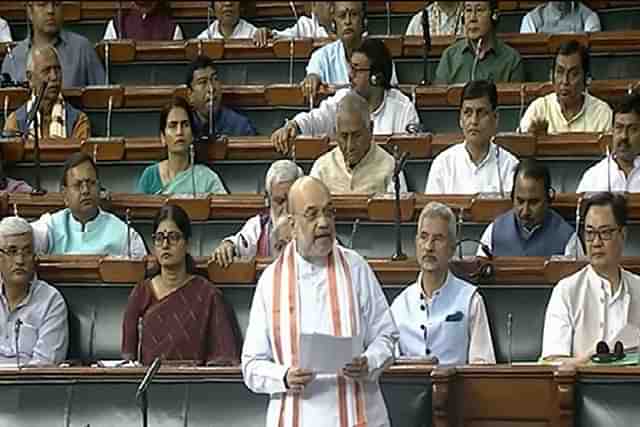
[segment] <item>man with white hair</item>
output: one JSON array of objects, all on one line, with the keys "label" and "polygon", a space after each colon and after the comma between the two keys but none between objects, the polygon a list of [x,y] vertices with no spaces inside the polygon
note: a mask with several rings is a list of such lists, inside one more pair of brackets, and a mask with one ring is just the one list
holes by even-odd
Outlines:
[{"label": "man with white hair", "polygon": [[39,130],[39,138],[55,137],[62,138],[75,138],[81,140],[87,140],[91,135],[90,123],[87,115],[83,112],[78,110],[64,100],[61,92],[63,79],[63,74],[59,59],[59,54],[53,46],[48,45],[32,49],[28,56],[26,75],[30,86],[31,96],[29,100],[9,116],[5,125],[5,131],[18,131],[22,135],[28,134],[32,136],[35,132],[32,122],[27,130],[27,117],[37,96],[41,92],[42,86],[46,85],[38,116]]},{"label": "man with white hair", "polygon": [[32,228],[26,220],[18,217],[6,217],[0,223],[0,276],[2,292],[0,294],[0,327],[3,332],[0,335],[0,365],[42,365],[57,364],[66,358],[68,343],[67,309],[63,298],[55,288],[35,277],[35,260]]},{"label": "man with white hair", "polygon": [[249,219],[237,234],[225,238],[212,254],[212,258],[219,266],[226,268],[233,262],[234,256],[245,258],[252,258],[258,256],[272,256],[271,232],[278,218],[287,212],[287,200],[290,187],[296,180],[304,175],[302,169],[290,160],[278,160],[272,164],[267,173],[265,183],[266,196],[265,201],[268,211],[257,215]]},{"label": "man with white hair", "polygon": [[448,206],[438,202],[431,202],[423,208],[419,218],[416,240],[416,255],[420,270],[418,280],[406,288],[393,302],[391,309],[400,333],[399,352],[401,356],[435,358],[441,364],[495,363],[495,356],[484,302],[476,287],[465,281],[454,276],[449,269],[449,261],[454,254],[456,242],[456,217]]},{"label": "man with white hair", "polygon": [[[394,192],[393,174],[395,169],[395,159],[382,148],[372,141],[372,131],[373,125],[369,117],[368,103],[356,91],[351,91],[338,102],[336,122],[338,147],[323,155],[316,160],[309,175],[320,179],[328,187],[333,194],[350,193],[371,193]],[[400,173],[400,191],[407,192],[404,174]]]}]

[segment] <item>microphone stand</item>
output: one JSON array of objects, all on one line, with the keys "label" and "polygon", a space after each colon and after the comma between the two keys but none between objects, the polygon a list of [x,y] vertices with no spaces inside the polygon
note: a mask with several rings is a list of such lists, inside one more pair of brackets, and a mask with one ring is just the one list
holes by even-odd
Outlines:
[{"label": "microphone stand", "polygon": [[160,357],[156,357],[150,367],[146,370],[145,375],[137,390],[136,395],[136,400],[137,400],[141,410],[142,420],[142,427],[148,427],[148,389],[150,385],[161,366],[162,362]]},{"label": "microphone stand", "polygon": [[194,168],[195,170],[195,151],[193,143],[190,146],[190,153],[191,173],[192,193],[193,199],[196,199],[196,190],[195,173]]},{"label": "microphone stand", "polygon": [[23,322],[18,318],[15,323],[14,330],[14,335],[16,354],[16,361],[17,367],[19,370],[21,369],[20,356],[19,339],[21,327]]},{"label": "microphone stand", "polygon": [[521,126],[522,120],[524,113],[524,109],[526,93],[526,88],[524,84],[522,84],[520,88],[520,102],[519,119],[517,131],[517,133],[522,134],[522,128]]},{"label": "microphone stand", "polygon": [[511,367],[512,364],[513,358],[512,348],[513,334],[513,329],[512,331],[513,325],[513,316],[511,312],[510,312],[508,313],[507,314],[507,323],[508,347],[508,363]]},{"label": "microphone stand", "polygon": [[[290,40],[289,59],[289,85],[293,85],[294,64],[295,46],[295,39],[293,36]],[[296,25],[296,38],[300,38],[299,29],[299,19],[294,1],[290,1],[289,4],[296,22],[295,27]]]},{"label": "microphone stand", "polygon": [[133,259],[132,258],[131,241],[131,223],[130,219],[131,209],[127,208],[125,213],[125,217],[127,228],[127,255],[129,260]]},{"label": "microphone stand", "polygon": [[479,56],[482,44],[482,38],[479,38],[478,41],[477,46],[475,50],[475,56],[471,72],[471,80],[475,82],[476,70],[479,60]]},{"label": "microphone stand", "polygon": [[430,79],[430,75],[429,56],[432,45],[430,31],[429,12],[427,6],[423,10],[422,20],[423,40],[424,44],[423,55],[423,79],[420,85],[427,86],[431,84]]},{"label": "microphone stand", "polygon": [[208,40],[213,40],[211,24],[212,26],[212,8],[210,3],[207,7],[207,32]]},{"label": "microphone stand", "polygon": [[[457,231],[458,239],[460,242],[463,238],[463,223],[464,207],[461,207],[460,210],[458,217],[457,224]],[[458,245],[458,255],[459,259],[463,260],[463,256],[462,245]]]},{"label": "microphone stand", "polygon": [[353,224],[350,238],[349,249],[353,249],[355,238],[358,228],[360,220],[359,218],[356,218]]},{"label": "microphone stand", "polygon": [[391,35],[391,19],[390,12],[391,14],[390,7],[390,2],[389,0],[385,0],[386,18],[386,35],[389,36]]},{"label": "microphone stand", "polygon": [[36,169],[35,185],[32,194],[35,195],[43,195],[47,193],[41,186],[41,169],[39,140],[40,126],[40,122],[38,117],[38,113],[48,85],[48,81],[44,81],[37,96],[30,112],[27,118],[26,131],[23,137],[26,143],[26,139],[25,135],[28,135],[28,129],[33,122],[34,130],[34,158]]},{"label": "microphone stand", "polygon": [[393,175],[395,199],[395,208],[394,212],[396,241],[396,247],[394,255],[392,257],[392,261],[401,261],[407,259],[407,255],[403,253],[401,231],[401,218],[400,195],[400,175],[403,169],[409,154],[408,152],[404,152],[398,158],[398,150],[396,145],[396,167]]},{"label": "microphone stand", "polygon": [[581,243],[579,233],[581,218],[580,211],[582,199],[582,197],[579,197],[577,201],[576,210],[576,224],[575,233],[576,239],[574,251],[574,260],[577,261],[579,257],[578,253],[579,251],[579,246]]}]

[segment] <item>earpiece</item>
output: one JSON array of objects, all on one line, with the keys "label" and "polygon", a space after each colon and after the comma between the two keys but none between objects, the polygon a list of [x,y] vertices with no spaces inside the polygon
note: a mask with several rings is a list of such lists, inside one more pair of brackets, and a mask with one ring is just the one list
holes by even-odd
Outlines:
[{"label": "earpiece", "polygon": [[384,80],[384,76],[380,73],[375,73],[370,75],[370,85],[376,87],[380,86],[382,85]]},{"label": "earpiece", "polygon": [[265,208],[270,208],[271,206],[270,199],[269,195],[265,193],[264,198],[264,204]]}]

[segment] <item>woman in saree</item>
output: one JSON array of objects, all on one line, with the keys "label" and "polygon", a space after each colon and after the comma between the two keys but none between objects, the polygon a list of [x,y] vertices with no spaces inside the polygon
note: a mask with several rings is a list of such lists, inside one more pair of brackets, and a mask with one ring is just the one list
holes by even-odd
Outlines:
[{"label": "woman in saree", "polygon": [[191,225],[187,213],[178,206],[164,205],[154,220],[153,233],[154,254],[159,265],[159,272],[136,286],[130,294],[123,321],[122,342],[122,353],[125,360],[136,360],[147,366],[157,357],[167,360],[190,361],[198,364],[217,365],[237,364],[239,360],[239,346],[236,322],[231,310],[224,302],[221,291],[203,277],[194,274],[194,262],[187,250],[191,233]]},{"label": "woman in saree", "polygon": [[138,182],[137,191],[146,194],[186,194],[201,193],[228,194],[218,175],[208,167],[204,165],[196,164],[191,156],[193,140],[193,113],[185,98],[175,97],[160,113],[160,138],[162,143],[167,149],[167,159],[146,168]]}]

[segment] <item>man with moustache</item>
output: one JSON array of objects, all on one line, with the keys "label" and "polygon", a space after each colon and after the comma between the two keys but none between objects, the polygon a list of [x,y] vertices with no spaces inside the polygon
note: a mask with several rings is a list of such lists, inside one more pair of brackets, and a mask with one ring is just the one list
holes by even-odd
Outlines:
[{"label": "man with moustache", "polygon": [[213,8],[216,19],[210,26],[199,34],[196,38],[205,40],[222,39],[226,40],[233,39],[253,39],[254,43],[259,47],[266,47],[270,31],[266,28],[257,28],[253,25],[240,17],[241,1],[217,1],[212,0]]},{"label": "man with moustache", "polygon": [[554,92],[533,101],[522,118],[520,125],[520,130],[538,135],[574,132],[608,132],[611,128],[613,112],[607,103],[591,95],[587,92],[590,76],[590,56],[587,48],[574,39],[560,45],[557,52],[551,77],[554,87]]},{"label": "man with moustache", "polygon": [[420,273],[416,282],[408,286],[394,301],[391,309],[400,333],[399,348],[400,356],[436,358],[440,364],[457,365],[484,363],[495,363],[495,357],[489,325],[484,302],[476,287],[452,274],[449,268],[449,261],[454,254],[456,243],[456,218],[451,209],[447,206],[438,202],[431,202],[423,208],[419,218],[416,239],[416,255],[420,269]]},{"label": "man with moustache", "polygon": [[[348,426],[369,425],[379,427],[390,427],[386,406],[377,380],[385,368],[392,361],[397,332],[388,304],[376,277],[366,261],[355,252],[336,244],[335,211],[329,190],[316,178],[304,177],[294,183],[289,194],[289,217],[294,237],[274,263],[270,265],[260,277],[252,303],[250,317],[242,354],[242,371],[245,384],[254,392],[268,394],[270,398],[265,427],[288,425],[295,419],[300,426]],[[357,343],[359,355],[337,372],[318,373],[301,367],[300,335],[314,333],[354,338]]]},{"label": "man with moustache", "polygon": [[526,14],[522,21],[520,33],[575,33],[596,32],[601,30],[601,25],[598,15],[580,1],[547,1]]},{"label": "man with moustache", "polygon": [[614,112],[613,127],[613,145],[611,154],[587,170],[581,179],[577,189],[577,193],[603,191],[640,192],[640,93],[636,92],[624,96]]}]

